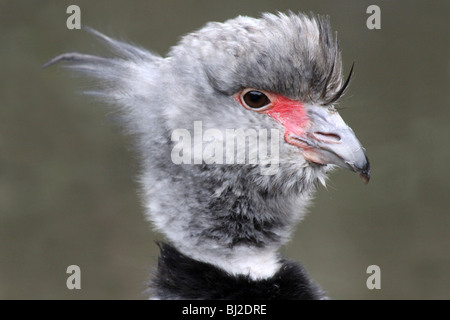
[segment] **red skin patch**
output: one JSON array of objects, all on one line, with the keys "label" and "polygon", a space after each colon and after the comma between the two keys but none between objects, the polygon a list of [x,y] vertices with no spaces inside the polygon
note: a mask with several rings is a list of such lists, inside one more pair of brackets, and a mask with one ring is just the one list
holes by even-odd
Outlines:
[{"label": "red skin patch", "polygon": [[[285,127],[285,132],[284,136],[286,141],[287,142],[292,144],[292,140],[287,138],[291,134],[298,136],[304,136],[306,130],[309,124],[309,120],[304,105],[298,101],[289,99],[279,94],[264,92],[270,100],[272,102],[270,106],[260,111],[256,110],[251,110],[269,115],[280,123]],[[237,101],[246,108],[248,109],[242,101],[241,92],[240,92],[234,96]],[[299,142],[297,140],[296,146]],[[308,147],[305,144],[304,147]]]},{"label": "red skin patch", "polygon": [[272,107],[262,112],[269,115],[282,124],[285,128],[285,139],[288,134],[292,134],[300,136],[303,136],[309,122],[309,119],[307,115],[303,104],[297,101],[289,99],[281,95],[276,94],[272,94],[270,98],[272,98]]}]

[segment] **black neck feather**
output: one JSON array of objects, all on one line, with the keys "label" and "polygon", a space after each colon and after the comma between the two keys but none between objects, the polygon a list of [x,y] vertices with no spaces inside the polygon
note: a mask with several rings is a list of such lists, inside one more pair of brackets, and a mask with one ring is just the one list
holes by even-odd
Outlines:
[{"label": "black neck feather", "polygon": [[310,279],[301,265],[290,261],[282,260],[282,265],[279,271],[270,278],[259,280],[254,280],[244,275],[232,275],[210,264],[198,261],[186,256],[170,245],[163,243],[159,244],[161,251],[155,276],[150,285],[152,295],[160,299],[201,299],[262,300],[277,300],[298,299],[302,300],[327,299],[319,287]]}]

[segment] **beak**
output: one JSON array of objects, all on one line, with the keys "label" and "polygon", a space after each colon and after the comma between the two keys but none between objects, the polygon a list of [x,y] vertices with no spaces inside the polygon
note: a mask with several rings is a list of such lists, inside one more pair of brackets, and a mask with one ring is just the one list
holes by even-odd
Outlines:
[{"label": "beak", "polygon": [[344,121],[335,109],[319,106],[305,105],[310,124],[304,135],[300,136],[291,134],[288,140],[297,140],[298,143],[303,145],[302,152],[304,157],[309,161],[320,164],[333,164],[341,167],[346,168],[359,174],[365,183],[368,183],[370,179],[370,164],[363,147],[356,137],[353,131]]}]

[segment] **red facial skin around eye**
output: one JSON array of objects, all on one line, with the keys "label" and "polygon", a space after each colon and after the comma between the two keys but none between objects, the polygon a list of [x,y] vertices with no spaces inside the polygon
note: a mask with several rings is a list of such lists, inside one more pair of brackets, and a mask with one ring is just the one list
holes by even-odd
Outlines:
[{"label": "red facial skin around eye", "polygon": [[269,115],[282,124],[285,128],[285,140],[288,134],[292,134],[300,136],[303,136],[306,129],[308,125],[308,118],[303,104],[297,101],[289,99],[281,95],[275,94],[271,94],[270,98],[272,102],[272,107],[262,112]]},{"label": "red facial skin around eye", "polygon": [[[278,94],[264,92],[272,102],[269,108],[259,111],[255,110],[255,111],[269,115],[280,123],[285,127],[285,140],[290,143],[287,138],[290,133],[298,136],[303,136],[309,124],[309,119],[307,115],[303,104],[298,101],[292,100]],[[237,93],[234,98],[245,107],[241,99],[241,93]]]}]

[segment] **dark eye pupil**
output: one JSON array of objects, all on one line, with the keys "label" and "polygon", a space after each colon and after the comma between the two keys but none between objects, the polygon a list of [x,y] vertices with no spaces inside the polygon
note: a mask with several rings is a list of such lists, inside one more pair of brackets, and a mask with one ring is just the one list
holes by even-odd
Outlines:
[{"label": "dark eye pupil", "polygon": [[270,102],[269,98],[263,93],[258,91],[248,91],[243,97],[244,101],[248,107],[253,108],[261,108],[269,104]]}]

